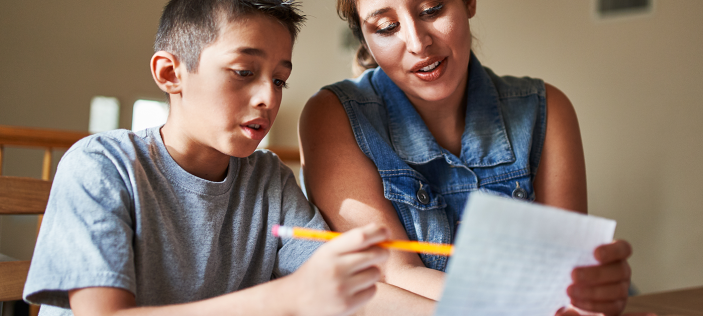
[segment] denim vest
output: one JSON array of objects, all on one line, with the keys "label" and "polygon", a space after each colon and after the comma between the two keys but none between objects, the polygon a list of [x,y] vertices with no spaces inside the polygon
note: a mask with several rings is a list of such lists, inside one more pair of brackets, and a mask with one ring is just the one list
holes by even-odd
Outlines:
[{"label": "denim vest", "polygon": [[[382,179],[385,198],[391,201],[410,239],[438,243],[452,243],[469,194],[478,190],[486,190],[497,194],[534,201],[533,181],[538,167],[546,130],[546,108],[544,81],[528,78],[498,77],[490,69],[484,68],[472,52],[468,72],[466,116],[460,158],[440,147],[402,90],[379,68],[368,70],[356,79],[343,81],[324,87],[337,95],[347,114],[357,143],[364,154],[374,162]],[[442,271],[446,268],[448,257],[420,254],[425,266]]]}]

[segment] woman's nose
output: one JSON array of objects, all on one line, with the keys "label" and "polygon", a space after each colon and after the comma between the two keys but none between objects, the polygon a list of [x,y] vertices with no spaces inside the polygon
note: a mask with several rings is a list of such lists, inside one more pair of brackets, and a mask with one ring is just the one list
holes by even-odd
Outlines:
[{"label": "woman's nose", "polygon": [[409,20],[409,21],[405,23],[405,28],[406,48],[409,53],[418,55],[422,55],[425,51],[428,46],[433,42],[430,35],[421,23],[416,23],[416,21]]}]

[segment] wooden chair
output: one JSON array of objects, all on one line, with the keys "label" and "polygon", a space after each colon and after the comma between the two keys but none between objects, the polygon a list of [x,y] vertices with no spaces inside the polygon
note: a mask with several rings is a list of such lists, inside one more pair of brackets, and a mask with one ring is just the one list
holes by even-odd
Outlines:
[{"label": "wooden chair", "polygon": [[[74,132],[5,126],[0,126],[0,215],[39,215],[37,227],[37,233],[41,223],[41,216],[44,212],[48,199],[51,186],[50,182],[52,162],[52,153],[54,149],[66,149],[81,138],[90,135],[86,132]],[[40,148],[44,148],[44,156],[42,174],[42,179],[2,176],[2,163],[4,150],[6,146]],[[22,294],[29,267],[31,261],[0,261],[0,302],[22,299]],[[30,315],[38,315],[38,306],[30,306]],[[0,305],[0,315],[2,310]]]}]

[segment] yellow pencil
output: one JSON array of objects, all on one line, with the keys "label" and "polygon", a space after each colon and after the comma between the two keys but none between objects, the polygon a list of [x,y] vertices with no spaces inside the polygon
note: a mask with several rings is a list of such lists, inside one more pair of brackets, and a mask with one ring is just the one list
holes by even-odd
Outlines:
[{"label": "yellow pencil", "polygon": [[[453,251],[453,245],[449,244],[444,244],[424,242],[412,241],[393,240],[379,243],[378,246],[385,248],[411,252],[432,254],[446,256],[450,256]],[[323,241],[328,241],[342,234],[337,232],[318,230],[296,227],[291,227],[275,225],[272,229],[273,236],[284,238],[296,238]]]}]

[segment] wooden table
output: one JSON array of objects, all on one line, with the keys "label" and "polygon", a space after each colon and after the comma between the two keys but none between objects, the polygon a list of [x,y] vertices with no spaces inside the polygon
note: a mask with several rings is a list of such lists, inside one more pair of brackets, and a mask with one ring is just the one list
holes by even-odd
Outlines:
[{"label": "wooden table", "polygon": [[703,287],[697,287],[688,289],[657,293],[636,296],[628,298],[628,303],[625,312],[655,312],[658,316],[679,315],[703,315]]}]

